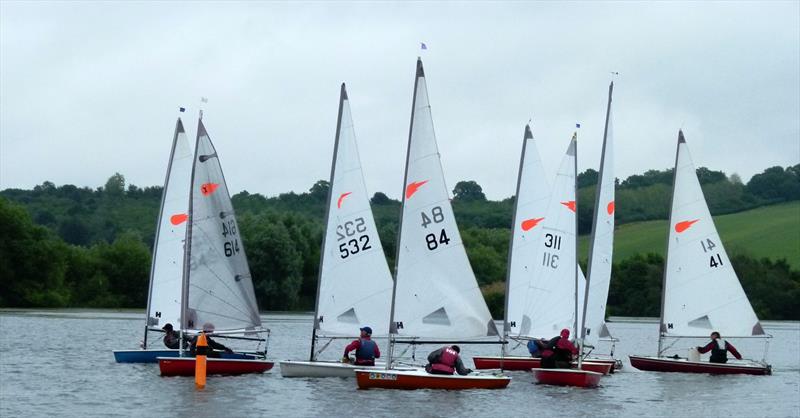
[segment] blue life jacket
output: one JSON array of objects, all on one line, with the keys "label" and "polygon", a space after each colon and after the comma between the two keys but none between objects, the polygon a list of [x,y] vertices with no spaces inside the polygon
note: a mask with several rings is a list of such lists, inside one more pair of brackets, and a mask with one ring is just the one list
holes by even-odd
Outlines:
[{"label": "blue life jacket", "polygon": [[539,352],[539,347],[536,343],[535,340],[529,340],[527,344],[527,347],[532,357],[537,357],[541,355],[540,350]]},{"label": "blue life jacket", "polygon": [[366,339],[359,339],[360,347],[355,351],[355,355],[357,360],[375,360],[375,352],[376,344],[374,341]]}]

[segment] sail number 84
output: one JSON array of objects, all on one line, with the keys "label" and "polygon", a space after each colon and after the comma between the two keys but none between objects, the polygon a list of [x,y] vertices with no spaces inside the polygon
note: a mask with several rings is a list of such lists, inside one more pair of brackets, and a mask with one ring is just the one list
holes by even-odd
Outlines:
[{"label": "sail number 84", "polygon": [[[434,233],[430,233],[425,236],[425,239],[427,247],[430,251],[436,250],[440,245],[449,245],[450,240],[444,228],[442,228],[438,234]],[[429,224],[443,223],[444,219],[444,215],[441,206],[436,206],[431,209],[430,214],[425,211],[421,212],[422,223],[421,226],[427,230]]]}]

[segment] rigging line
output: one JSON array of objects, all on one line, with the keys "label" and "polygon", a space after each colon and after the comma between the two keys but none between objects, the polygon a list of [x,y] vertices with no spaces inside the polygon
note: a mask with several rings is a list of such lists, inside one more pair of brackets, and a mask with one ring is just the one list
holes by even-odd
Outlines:
[{"label": "rigging line", "polygon": [[[190,282],[190,287],[193,287],[199,290],[203,293],[213,298],[218,300],[224,304],[230,307],[235,311],[237,311],[242,314],[244,317],[252,319],[252,317],[249,313],[242,310],[238,307],[205,289],[202,288],[196,285],[192,285]],[[198,310],[196,307],[192,309]]]}]

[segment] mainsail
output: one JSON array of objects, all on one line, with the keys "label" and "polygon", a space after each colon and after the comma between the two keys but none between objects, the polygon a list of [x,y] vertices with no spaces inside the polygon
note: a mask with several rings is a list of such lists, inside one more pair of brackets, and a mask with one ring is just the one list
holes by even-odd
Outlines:
[{"label": "mainsail", "polygon": [[[510,297],[515,299],[521,296],[519,307],[510,308],[511,315],[522,315],[522,320],[519,329],[519,335],[538,338],[557,335],[562,328],[575,329],[576,320],[582,301],[582,292],[576,292],[576,278],[575,223],[576,217],[575,178],[576,139],[574,135],[560,165],[547,204],[545,215],[536,228],[541,228],[538,239],[535,243],[522,246],[523,251],[518,255],[527,263],[526,270],[522,270],[512,264],[512,274],[518,272],[520,277],[527,277],[527,288],[512,292]],[[527,214],[518,213],[518,217],[530,216],[536,219],[543,216],[531,213]],[[577,286],[584,290],[583,278],[579,274]],[[520,202],[524,201],[524,189],[520,189]],[[516,287],[515,281],[516,275],[512,278],[512,287]],[[537,210],[542,210],[542,203],[537,203]],[[517,254],[518,249],[515,244],[514,251]],[[572,335],[580,335],[576,331]]]},{"label": "mainsail", "polygon": [[212,326],[217,331],[236,331],[261,329],[261,324],[252,281],[240,233],[218,156],[201,119],[199,120],[190,195],[189,225],[187,233],[187,253],[184,270],[184,310],[183,325],[185,330],[201,330]]},{"label": "mainsail", "polygon": [[189,142],[180,117],[177,121],[163,191],[156,233],[151,269],[147,313],[147,327],[159,329],[166,323],[171,323],[176,330],[180,329],[182,284],[182,274],[184,259],[184,243],[188,213],[188,205],[192,158]]},{"label": "mainsail", "polygon": [[611,337],[605,322],[606,308],[610,284],[613,250],[613,238],[615,222],[615,184],[614,169],[612,112],[611,107],[613,87],[613,81],[609,87],[606,121],[594,213],[592,235],[589,253],[586,308],[584,318],[585,342],[590,345],[594,345],[602,338]]},{"label": "mainsail", "polygon": [[408,337],[453,338],[472,338],[499,335],[479,288],[465,251],[456,223],[444,177],[436,141],[422,62],[418,60],[407,155],[395,285],[393,304],[392,332]]},{"label": "mainsail", "polygon": [[331,178],[320,272],[315,325],[318,332],[327,335],[355,335],[361,325],[370,325],[374,335],[388,335],[389,311],[393,282],[377,231],[364,180],[348,98],[344,84],[342,84]]},{"label": "mainsail", "polygon": [[665,336],[707,336],[713,331],[718,331],[725,337],[741,337],[765,335],[761,325],[752,308],[731,264],[715,226],[703,194],[683,133],[679,131],[665,271],[662,307],[661,334]]}]

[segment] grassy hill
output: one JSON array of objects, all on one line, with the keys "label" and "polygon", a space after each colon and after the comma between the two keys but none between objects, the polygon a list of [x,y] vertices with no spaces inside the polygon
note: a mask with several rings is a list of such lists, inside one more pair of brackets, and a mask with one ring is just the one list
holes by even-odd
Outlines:
[{"label": "grassy hill", "polygon": [[[784,257],[793,268],[800,268],[800,202],[795,202],[762,207],[755,209],[728,215],[715,216],[714,220],[724,245],[729,255],[742,254],[757,258],[766,257],[776,260]],[[615,236],[614,261],[618,262],[638,253],[646,253],[650,252],[665,255],[667,221],[661,220],[625,224],[618,227]],[[589,235],[581,237],[581,253],[586,257],[589,239]]]}]

